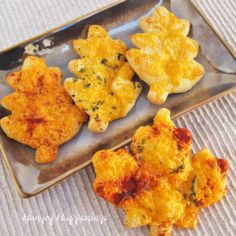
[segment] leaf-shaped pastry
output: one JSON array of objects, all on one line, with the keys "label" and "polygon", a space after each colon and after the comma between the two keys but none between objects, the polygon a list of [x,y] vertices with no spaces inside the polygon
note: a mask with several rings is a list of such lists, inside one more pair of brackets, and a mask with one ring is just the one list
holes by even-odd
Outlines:
[{"label": "leaf-shaped pastry", "polygon": [[148,94],[148,99],[155,104],[160,104],[164,103],[169,93],[179,93],[188,91],[201,79],[204,73],[204,67],[194,60],[198,53],[198,43],[194,40],[186,36],[189,31],[189,21],[178,19],[175,15],[171,13],[164,7],[158,7],[151,16],[144,18],[140,21],[140,28],[146,33],[140,33],[132,35],[131,40],[138,49],[132,49],[128,50],[126,55],[128,60],[132,67],[142,80],[144,80],[150,87]]},{"label": "leaf-shaped pastry", "polygon": [[224,196],[225,192],[225,177],[228,166],[226,161],[222,159],[217,159],[207,150],[203,150],[191,158],[191,136],[189,131],[184,128],[176,128],[170,117],[170,112],[166,109],[161,109],[155,117],[153,125],[139,128],[135,133],[131,145],[131,152],[125,149],[120,149],[116,151],[106,150],[102,150],[96,153],[92,159],[96,174],[96,178],[94,182],[94,189],[97,194],[125,211],[125,225],[128,227],[136,227],[146,225],[150,225],[150,236],[170,235],[173,225],[186,228],[187,227],[195,227],[200,209],[214,203]]},{"label": "leaf-shaped pastry", "polygon": [[183,215],[176,223],[178,227],[185,228],[194,228],[197,223],[197,218],[200,210],[213,204],[220,200],[224,196],[226,192],[226,184],[225,179],[228,168],[228,162],[223,159],[219,159],[215,158],[213,154],[207,149],[203,149],[191,158],[191,163],[192,169],[187,180],[188,181],[183,182],[182,187],[183,196],[187,202],[187,206]]},{"label": "leaf-shaped pastry", "polygon": [[67,93],[61,83],[62,74],[59,68],[53,67],[48,67],[42,59],[30,56],[25,59],[21,70],[10,74],[6,79],[9,84],[15,91],[1,100],[1,104],[7,109],[11,111],[11,115],[5,117],[0,120],[0,124],[5,133],[11,138],[28,145],[36,149],[35,161],[39,163],[45,163],[53,161],[56,157],[59,146],[73,137],[79,130],[86,117],[86,115],[73,104],[73,101]]},{"label": "leaf-shaped pastry", "polygon": [[88,39],[82,39],[74,40],[73,45],[75,50],[82,58],[74,60],[69,63],[69,69],[75,74],[76,78],[67,78],[64,83],[65,88],[75,102],[77,106],[85,111],[89,116],[89,129],[96,132],[104,132],[111,121],[125,116],[133,107],[141,91],[141,84],[138,82],[133,82],[132,80],[134,73],[130,65],[125,61],[127,48],[123,42],[119,40],[113,40],[101,26],[95,25],[89,26]]},{"label": "leaf-shaped pastry", "polygon": [[152,126],[147,126],[141,127],[137,129],[133,137],[131,145],[132,150],[135,154],[136,158],[140,160],[145,163],[149,163],[160,175],[171,175],[178,176],[178,178],[186,178],[186,170],[189,170],[189,156],[192,148],[192,144],[191,135],[188,129],[184,128],[177,128],[171,120],[169,110],[165,109],[161,109],[156,115]]}]

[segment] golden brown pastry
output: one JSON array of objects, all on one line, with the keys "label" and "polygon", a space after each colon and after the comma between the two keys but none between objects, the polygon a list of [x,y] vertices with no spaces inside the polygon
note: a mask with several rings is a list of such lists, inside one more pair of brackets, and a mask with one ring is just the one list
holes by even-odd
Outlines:
[{"label": "golden brown pastry", "polygon": [[170,235],[174,224],[182,228],[195,227],[197,222],[197,217],[201,208],[206,207],[216,202],[225,195],[226,185],[225,180],[228,164],[226,160],[220,159],[216,159],[207,149],[199,152],[195,156],[191,157],[191,136],[189,131],[184,128],[176,128],[170,118],[170,112],[166,109],[161,109],[155,117],[153,125],[139,128],[134,135],[131,146],[131,152],[125,149],[120,149],[116,151],[106,150],[102,150],[96,153],[92,159],[96,174],[96,178],[94,182],[94,189],[96,193],[116,206],[125,210],[125,225],[128,227],[136,227],[146,225],[150,225],[150,235],[154,236]]},{"label": "golden brown pastry", "polygon": [[126,116],[128,112],[132,109],[141,91],[141,84],[138,82],[133,82],[132,80],[134,73],[129,64],[125,61],[127,48],[123,42],[119,40],[113,40],[101,26],[95,25],[89,26],[88,39],[80,39],[72,41],[75,50],[81,57],[81,59],[72,60],[69,64],[69,69],[75,74],[76,78],[69,78],[64,81],[64,86],[67,91],[80,109],[83,109],[89,116],[89,129],[95,132],[104,132],[111,121]]},{"label": "golden brown pastry", "polygon": [[126,55],[129,62],[132,67],[141,79],[147,83],[150,87],[148,94],[148,99],[155,104],[161,104],[165,102],[169,93],[181,93],[190,90],[202,77],[204,73],[204,67],[193,59],[198,55],[198,43],[187,36],[189,32],[190,25],[189,21],[185,20],[179,19],[165,8],[161,6],[156,9],[151,16],[144,18],[140,21],[140,28],[145,32],[132,35],[131,39],[132,43],[138,48],[128,50]]},{"label": "golden brown pastry", "polygon": [[86,115],[73,104],[73,101],[67,93],[61,83],[62,74],[59,68],[53,67],[48,67],[42,59],[30,56],[25,59],[21,70],[10,74],[7,78],[7,82],[16,91],[2,99],[1,103],[4,107],[12,112],[12,114],[0,120],[0,124],[7,136],[29,146],[36,149],[35,161],[39,163],[45,163],[53,161],[56,157],[59,146],[72,138],[79,130],[86,117]]},{"label": "golden brown pastry", "polygon": [[216,159],[213,155],[208,149],[204,149],[196,154],[191,159],[191,163],[192,169],[187,180],[182,184],[181,188],[184,197],[187,202],[187,206],[183,215],[176,223],[178,227],[185,228],[194,228],[197,223],[197,217],[201,209],[209,206],[215,203],[221,199],[225,195],[226,191],[226,184],[225,179],[228,168],[228,162],[223,159]]}]

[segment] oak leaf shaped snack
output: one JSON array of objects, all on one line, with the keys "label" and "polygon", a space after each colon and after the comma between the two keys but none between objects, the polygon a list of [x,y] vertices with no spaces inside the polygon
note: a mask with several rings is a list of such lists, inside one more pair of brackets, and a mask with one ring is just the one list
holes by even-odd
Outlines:
[{"label": "oak leaf shaped snack", "polygon": [[0,120],[1,127],[7,136],[31,147],[36,149],[35,159],[37,163],[47,163],[53,161],[56,157],[59,146],[72,138],[79,130],[86,117],[86,115],[73,104],[73,101],[67,93],[61,83],[62,76],[61,69],[54,67],[48,67],[42,59],[32,56],[28,56],[24,61],[23,65],[21,70],[10,74],[7,78],[7,83],[16,91],[5,97],[1,100],[2,106],[11,111],[11,115],[5,117]]},{"label": "oak leaf shaped snack", "polygon": [[228,166],[227,160],[217,159],[206,149],[201,151],[192,157],[190,153],[192,146],[191,135],[188,129],[182,128],[176,128],[170,117],[170,112],[166,109],[162,109],[157,113],[152,126],[140,127],[135,133],[131,145],[131,153],[126,149],[120,149],[116,151],[108,150],[102,150],[96,153],[92,159],[96,174],[96,178],[94,182],[94,189],[97,194],[113,204],[117,207],[122,208],[125,212],[125,225],[128,227],[136,227],[146,225],[150,225],[150,236],[170,235],[174,224],[182,228],[194,228],[197,223],[197,218],[201,209],[210,205],[216,202],[225,195],[226,187],[225,177]]},{"label": "oak leaf shaped snack", "polygon": [[101,26],[95,25],[90,25],[88,33],[88,38],[75,40],[73,42],[74,49],[81,57],[81,59],[72,60],[69,64],[69,69],[75,74],[76,78],[69,78],[65,80],[64,85],[65,88],[75,102],[77,106],[85,111],[90,117],[88,126],[91,131],[98,132],[105,132],[110,121],[126,116],[128,112],[132,109],[141,91],[141,84],[138,82],[133,82],[132,80],[134,73],[130,65],[126,61],[126,53],[127,49],[124,43],[119,40],[113,40]]},{"label": "oak leaf shaped snack", "polygon": [[148,94],[148,99],[155,104],[161,104],[165,102],[169,93],[181,93],[190,90],[202,77],[204,73],[204,67],[193,59],[198,55],[198,50],[199,46],[197,42],[187,36],[190,28],[190,23],[186,20],[179,19],[165,8],[161,6],[154,10],[151,16],[141,19],[139,26],[145,33],[138,33],[131,36],[131,41],[137,48],[128,50],[126,55],[129,62],[132,67],[141,79],[147,83],[150,87]]}]

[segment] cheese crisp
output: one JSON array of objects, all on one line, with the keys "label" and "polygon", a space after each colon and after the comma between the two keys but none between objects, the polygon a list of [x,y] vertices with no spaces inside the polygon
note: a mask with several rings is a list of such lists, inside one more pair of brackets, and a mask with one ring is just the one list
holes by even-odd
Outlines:
[{"label": "cheese crisp", "polygon": [[89,116],[89,129],[95,132],[104,132],[107,128],[108,124],[113,120],[126,116],[128,112],[132,109],[141,91],[141,84],[138,82],[133,82],[132,80],[134,73],[130,65],[125,61],[127,48],[123,42],[119,40],[113,40],[101,26],[95,25],[89,26],[88,39],[82,39],[74,40],[73,45],[75,50],[81,57],[81,59],[74,60],[69,63],[69,69],[75,74],[76,78],[69,78],[65,80],[64,86],[67,91],[75,102],[77,106],[85,111]]},{"label": "cheese crisp", "polygon": [[128,227],[136,227],[146,225],[150,225],[150,236],[166,236],[171,234],[173,225],[183,228],[194,228],[197,223],[197,218],[200,210],[216,202],[224,196],[226,191],[226,184],[225,180],[228,164],[226,160],[221,159],[217,159],[206,149],[201,151],[192,157],[190,153],[192,147],[191,134],[186,128],[176,128],[170,118],[170,112],[165,109],[161,109],[155,117],[153,125],[139,128],[134,135],[131,146],[131,152],[125,149],[119,149],[118,151],[102,150],[96,153],[92,159],[96,174],[96,178],[94,182],[94,189],[97,194],[110,202],[119,208],[123,208],[126,214],[125,219],[125,225]]},{"label": "cheese crisp", "polygon": [[202,77],[204,73],[204,67],[193,59],[198,55],[198,43],[187,36],[189,32],[190,25],[189,21],[178,19],[164,7],[158,7],[151,16],[144,18],[140,21],[140,28],[146,33],[139,33],[131,36],[132,43],[139,49],[129,49],[126,55],[128,60],[132,67],[142,80],[144,80],[150,87],[148,94],[148,99],[155,104],[163,104],[166,100],[169,93],[181,93],[190,90]]},{"label": "cheese crisp", "polygon": [[42,59],[31,56],[26,58],[20,71],[12,73],[7,77],[7,81],[12,88],[15,89],[15,92],[5,97],[1,100],[1,103],[4,107],[12,112],[12,114],[0,120],[0,124],[7,136],[29,146],[36,149],[35,161],[39,163],[47,163],[53,161],[57,155],[58,147],[73,137],[79,130],[81,125],[85,119],[86,115],[73,104],[73,101],[67,93],[61,83],[62,74],[59,68],[53,67],[48,67]]}]

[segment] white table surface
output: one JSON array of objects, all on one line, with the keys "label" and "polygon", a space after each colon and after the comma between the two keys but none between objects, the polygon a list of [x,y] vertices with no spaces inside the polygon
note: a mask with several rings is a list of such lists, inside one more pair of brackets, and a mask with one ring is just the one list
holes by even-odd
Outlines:
[{"label": "white table surface", "polygon": [[[65,235],[106,236],[131,235],[135,236],[148,235],[147,227],[129,230],[125,229],[122,224],[122,212],[95,195],[92,188],[92,183],[95,176],[91,165],[78,172],[68,179],[33,198],[27,199],[21,199],[18,194],[2,159],[0,165],[0,234],[5,236],[38,235]],[[181,127],[188,127],[193,134],[194,152],[204,147],[208,146],[216,156],[227,158],[230,162],[229,175],[227,179],[228,189],[227,196],[215,205],[203,210],[199,218],[199,223],[196,230],[182,230],[174,229],[173,235],[199,235],[215,236],[222,235],[227,236],[236,235],[236,226],[235,222],[236,216],[236,188],[235,184],[236,174],[236,94],[234,93],[203,106],[177,119],[176,124]],[[5,48],[43,32],[114,1],[111,0],[0,0],[0,49]],[[234,49],[236,49],[236,0],[198,0],[198,4],[207,15],[212,23]],[[96,221],[95,215],[106,221],[102,224]],[[72,220],[75,216],[78,220]]]}]

